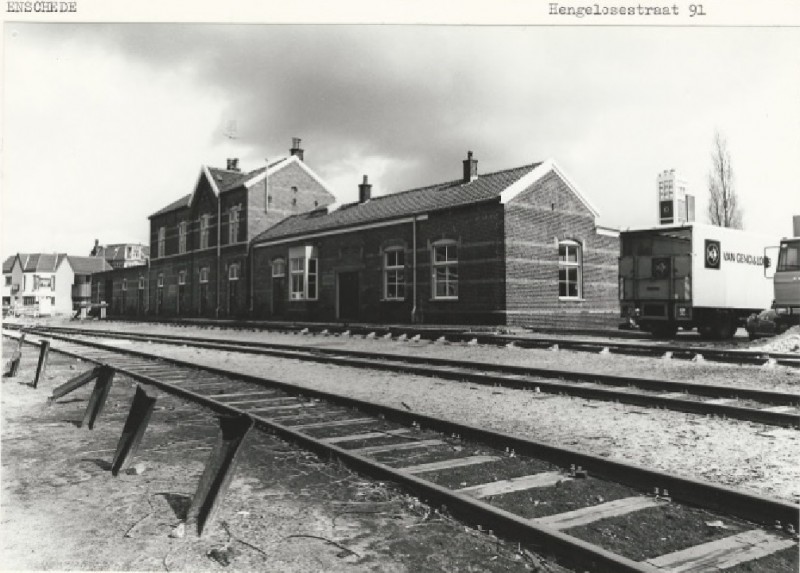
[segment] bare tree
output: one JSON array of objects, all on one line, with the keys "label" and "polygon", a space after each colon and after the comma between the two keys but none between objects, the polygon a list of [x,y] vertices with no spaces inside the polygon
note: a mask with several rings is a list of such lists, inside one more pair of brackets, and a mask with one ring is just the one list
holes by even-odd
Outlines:
[{"label": "bare tree", "polygon": [[714,148],[712,152],[712,168],[708,177],[709,198],[707,214],[711,224],[723,227],[742,228],[742,212],[739,205],[734,183],[734,176],[726,140],[717,130],[714,137]]}]

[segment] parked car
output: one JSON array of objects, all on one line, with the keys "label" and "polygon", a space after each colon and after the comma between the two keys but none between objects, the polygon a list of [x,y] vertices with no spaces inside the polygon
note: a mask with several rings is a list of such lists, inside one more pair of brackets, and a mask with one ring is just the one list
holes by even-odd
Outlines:
[{"label": "parked car", "polygon": [[780,328],[776,319],[777,315],[776,311],[772,309],[768,309],[758,313],[751,314],[747,319],[745,327],[751,340],[758,338],[773,336],[779,334],[784,330]]}]

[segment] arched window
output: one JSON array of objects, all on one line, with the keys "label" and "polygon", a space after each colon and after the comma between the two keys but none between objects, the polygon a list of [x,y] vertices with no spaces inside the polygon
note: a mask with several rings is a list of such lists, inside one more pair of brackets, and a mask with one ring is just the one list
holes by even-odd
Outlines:
[{"label": "arched window", "polygon": [[456,242],[451,240],[445,240],[433,244],[431,248],[432,292],[434,299],[458,299],[458,246]]},{"label": "arched window", "polygon": [[285,271],[286,267],[285,259],[281,258],[277,258],[272,261],[272,278],[280,277],[284,277],[286,273]]},{"label": "arched window", "polygon": [[581,244],[573,240],[563,240],[558,244],[559,252],[559,299],[582,299],[582,249]]}]

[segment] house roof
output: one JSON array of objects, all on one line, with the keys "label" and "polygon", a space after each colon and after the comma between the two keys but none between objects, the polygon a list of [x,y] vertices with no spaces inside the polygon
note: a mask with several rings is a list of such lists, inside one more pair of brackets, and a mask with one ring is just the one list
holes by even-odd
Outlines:
[{"label": "house roof", "polygon": [[[204,175],[211,179],[211,184],[216,193],[223,193],[245,185],[255,178],[264,173],[267,169],[271,170],[283,163],[289,158],[283,157],[267,165],[249,172],[233,171],[225,169],[202,166],[200,178]],[[160,209],[149,216],[150,218],[170,212],[179,209],[190,206],[195,193],[195,190],[188,194]]]},{"label": "house roof", "polygon": [[10,273],[13,267],[14,261],[16,256],[12,255],[3,261],[3,273]]},{"label": "house roof", "polygon": [[193,193],[188,194],[160,209],[149,216],[150,218],[170,212],[184,207],[188,207],[190,203]]},{"label": "house roof", "polygon": [[63,253],[34,253],[28,254],[18,253],[20,260],[23,272],[53,272],[57,270],[67,255]]},{"label": "house roof", "polygon": [[499,199],[501,193],[538,167],[542,163],[534,163],[524,166],[482,175],[467,184],[461,179],[372,198],[367,202],[346,204],[331,212],[325,208],[295,215],[286,219],[255,237],[254,243],[323,231],[336,228],[346,227],[415,215]]},{"label": "house roof", "polygon": [[112,270],[112,268],[106,260],[105,258],[88,256],[68,256],[69,262],[75,274],[92,274],[108,270]]}]

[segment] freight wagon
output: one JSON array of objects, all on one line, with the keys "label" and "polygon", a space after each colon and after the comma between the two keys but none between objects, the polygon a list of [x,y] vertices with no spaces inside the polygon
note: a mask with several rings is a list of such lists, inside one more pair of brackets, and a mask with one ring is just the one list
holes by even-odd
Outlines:
[{"label": "freight wagon", "polygon": [[730,338],[751,313],[770,307],[773,299],[773,283],[763,270],[769,265],[764,249],[778,244],[779,238],[733,229],[689,223],[683,225],[624,231],[620,234],[621,250],[619,266],[621,317],[660,337],[673,336],[679,328],[687,330],[695,328],[705,337]]}]

